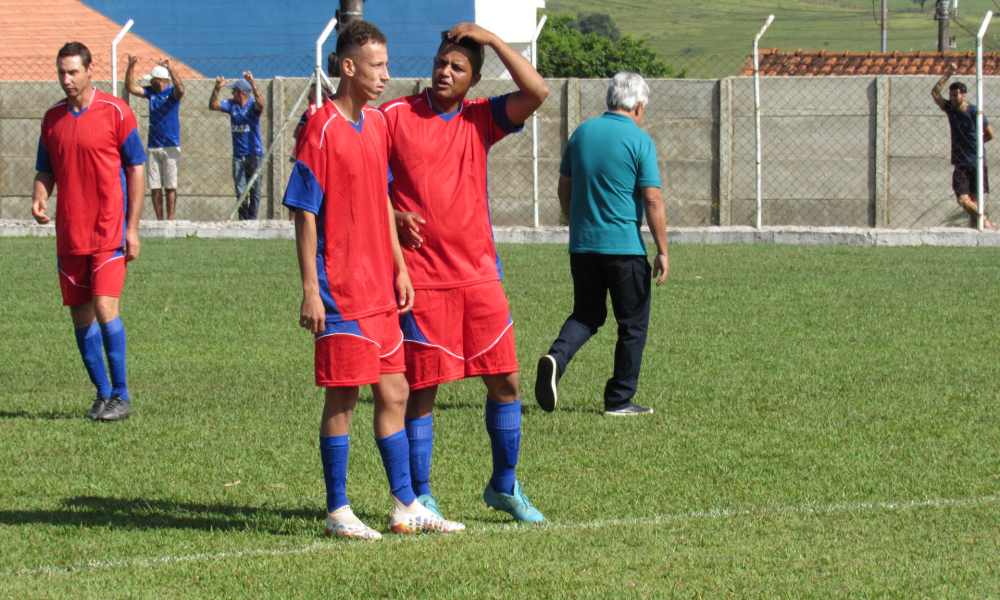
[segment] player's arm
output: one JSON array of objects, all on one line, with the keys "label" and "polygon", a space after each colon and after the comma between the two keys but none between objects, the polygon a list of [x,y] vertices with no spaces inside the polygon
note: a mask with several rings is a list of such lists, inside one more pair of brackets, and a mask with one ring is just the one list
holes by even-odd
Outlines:
[{"label": "player's arm", "polygon": [[987,142],[994,139],[995,135],[991,125],[987,125],[984,129],[983,136],[983,142]]},{"label": "player's arm", "polygon": [[179,101],[181,100],[185,92],[184,84],[183,81],[172,66],[170,58],[168,58],[163,60],[159,63],[167,69],[174,89],[172,94],[175,99]]},{"label": "player's arm", "polygon": [[136,165],[124,167],[124,171],[126,179],[128,199],[127,205],[125,238],[126,246],[126,261],[131,261],[138,257],[140,248],[140,241],[138,232],[141,213],[145,192],[144,165],[141,163]]},{"label": "player's arm", "polygon": [[218,98],[220,92],[225,83],[225,78],[221,77],[216,77],[216,84],[214,88],[208,104],[209,110],[222,112],[221,104]]},{"label": "player's arm", "polygon": [[490,46],[496,53],[510,74],[519,91],[511,94],[507,99],[506,106],[508,117],[513,124],[520,125],[539,108],[549,93],[548,84],[526,58],[500,39],[497,35],[473,23],[463,23],[453,27],[449,32],[449,37],[457,42],[466,36],[481,44]]},{"label": "player's arm", "polygon": [[45,214],[47,198],[50,198],[55,186],[55,179],[53,173],[38,171],[33,184],[33,191],[32,214],[37,223],[45,225],[52,220]]},{"label": "player's arm", "polygon": [[393,210],[396,231],[401,245],[410,248],[417,248],[421,247],[423,240],[419,233],[420,229],[418,225],[427,223],[421,216],[415,213],[398,211]]},{"label": "player's arm", "polygon": [[262,113],[265,107],[265,103],[262,94],[258,88],[250,71],[243,72],[243,74],[248,83],[251,85],[255,104],[252,110],[258,114]]},{"label": "player's arm", "polygon": [[139,57],[132,55],[128,55],[128,62],[124,78],[125,86],[128,93],[142,98],[145,95],[143,87],[137,85],[134,81],[133,71]]},{"label": "player's arm", "polygon": [[562,212],[568,222],[570,216],[570,210],[572,187],[572,180],[570,177],[560,174],[557,190],[557,194]]},{"label": "player's arm", "polygon": [[306,210],[299,209],[294,211],[297,251],[303,290],[303,298],[300,311],[300,326],[307,329],[315,335],[321,333],[325,326],[325,308],[320,297],[316,256],[317,252],[317,238],[316,215]]},{"label": "player's arm", "polygon": [[942,96],[942,92],[945,86],[957,68],[957,63],[950,63],[948,68],[936,84],[932,90],[932,96],[936,104],[943,110],[947,108],[948,99]]},{"label": "player's arm", "polygon": [[644,205],[648,226],[657,248],[657,254],[654,259],[653,270],[654,277],[658,276],[656,286],[661,285],[667,278],[669,270],[669,264],[667,244],[666,221],[664,204],[660,187],[642,187],[641,189],[644,200]]},{"label": "player's arm", "polygon": [[397,235],[396,220],[396,214],[391,203],[391,199],[387,198],[388,218],[389,222],[395,271],[398,296],[397,304],[399,313],[403,314],[408,312],[413,308],[414,298],[414,292]]}]

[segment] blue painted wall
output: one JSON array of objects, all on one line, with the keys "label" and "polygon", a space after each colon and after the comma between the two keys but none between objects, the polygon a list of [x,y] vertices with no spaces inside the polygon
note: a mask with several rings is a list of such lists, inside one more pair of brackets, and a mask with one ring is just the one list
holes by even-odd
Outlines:
[{"label": "blue painted wall", "polygon": [[[269,78],[275,76],[308,76],[314,64],[315,40],[340,5],[338,0],[307,2],[303,0],[173,0],[169,2],[151,2],[147,0],[83,0],[84,3],[119,24],[134,18],[133,32],[210,77],[217,76],[238,77],[242,70],[251,69],[256,77]],[[474,20],[474,0],[367,0],[364,5],[364,18],[379,26],[389,38],[390,72],[395,77],[430,76],[430,61],[440,41],[440,32],[459,22]],[[336,31],[324,46],[324,56],[334,50]]]}]

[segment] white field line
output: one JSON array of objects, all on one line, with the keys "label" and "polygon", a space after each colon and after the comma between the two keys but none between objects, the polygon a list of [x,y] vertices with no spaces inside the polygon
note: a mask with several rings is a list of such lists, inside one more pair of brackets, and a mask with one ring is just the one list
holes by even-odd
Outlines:
[{"label": "white field line", "polygon": [[[512,524],[487,525],[455,535],[452,539],[468,536],[486,536],[496,534],[528,534],[577,529],[596,529],[608,527],[640,525],[653,526],[677,522],[724,519],[745,516],[760,516],[790,514],[816,514],[886,511],[927,508],[956,508],[997,503],[1000,499],[997,494],[983,497],[963,499],[935,499],[899,502],[870,502],[847,504],[762,507],[739,509],[717,509],[655,516],[646,518],[608,519],[576,523],[547,522],[528,526]],[[238,558],[250,558],[307,554],[319,551],[345,548],[370,542],[340,540],[336,542],[316,542],[306,545],[294,547],[145,558],[96,560],[64,566],[48,566],[30,569],[20,568],[0,572],[0,576],[63,575],[86,570],[124,568],[148,568],[163,564],[197,562]],[[380,544],[413,542],[422,536],[385,536]]]}]

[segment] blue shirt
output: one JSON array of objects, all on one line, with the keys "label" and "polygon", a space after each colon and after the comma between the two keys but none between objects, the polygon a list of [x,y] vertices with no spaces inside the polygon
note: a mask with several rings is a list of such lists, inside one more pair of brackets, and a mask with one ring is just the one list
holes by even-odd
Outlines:
[{"label": "blue shirt", "polygon": [[255,99],[251,97],[245,105],[241,107],[238,103],[227,100],[220,102],[221,110],[230,114],[233,149],[233,156],[263,156],[260,126],[260,118],[262,111],[255,110],[256,104]]},{"label": "blue shirt", "polygon": [[[977,107],[969,103],[966,111],[961,112],[953,108],[948,104],[944,110],[948,118],[951,132],[952,149],[951,156],[951,164],[956,166],[977,167],[976,135]],[[984,114],[983,123],[984,130],[989,124]],[[984,147],[984,164],[986,155]]]},{"label": "blue shirt", "polygon": [[569,252],[623,255],[647,255],[640,230],[644,210],[643,187],[660,187],[655,146],[650,136],[639,128],[631,118],[623,114],[607,111],[600,117],[583,122],[572,135],[566,146],[560,167],[560,174],[572,178]]},{"label": "blue shirt", "polygon": [[174,97],[174,86],[170,85],[158,94],[151,86],[144,87],[144,97],[149,100],[148,146],[152,148],[173,147],[180,146],[180,135],[179,110],[180,100]]}]

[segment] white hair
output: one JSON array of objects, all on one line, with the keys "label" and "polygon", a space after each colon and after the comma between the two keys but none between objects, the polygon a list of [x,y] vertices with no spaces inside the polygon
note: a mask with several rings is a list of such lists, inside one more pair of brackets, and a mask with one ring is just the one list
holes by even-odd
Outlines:
[{"label": "white hair", "polygon": [[649,88],[643,77],[637,73],[627,72],[620,72],[614,76],[609,85],[606,96],[607,105],[609,110],[622,110],[631,111],[640,103],[648,105]]}]

